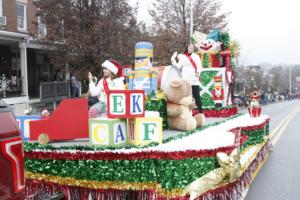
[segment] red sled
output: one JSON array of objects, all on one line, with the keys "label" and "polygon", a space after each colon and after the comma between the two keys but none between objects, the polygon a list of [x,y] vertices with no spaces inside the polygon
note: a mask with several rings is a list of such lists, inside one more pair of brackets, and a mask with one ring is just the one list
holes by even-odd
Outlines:
[{"label": "red sled", "polygon": [[251,111],[249,107],[248,110],[248,111],[251,117],[260,117],[261,113],[261,107],[253,107]]},{"label": "red sled", "polygon": [[49,138],[50,141],[69,140],[81,138],[89,138],[88,125],[88,103],[87,99],[64,99],[59,105],[56,110],[52,113],[50,117],[39,120],[33,121],[30,122],[30,140],[38,140],[40,134],[46,134]]}]

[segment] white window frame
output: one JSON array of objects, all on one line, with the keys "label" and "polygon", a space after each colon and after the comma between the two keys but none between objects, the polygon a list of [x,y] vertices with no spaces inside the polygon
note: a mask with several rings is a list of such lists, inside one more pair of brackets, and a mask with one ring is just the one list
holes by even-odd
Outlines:
[{"label": "white window frame", "polygon": [[47,34],[47,28],[45,24],[43,22],[42,24],[41,18],[42,17],[38,16],[38,37],[41,38],[45,38]]},{"label": "white window frame", "polygon": [[24,27],[22,28],[19,27],[18,22],[18,14],[17,17],[17,27],[19,31],[27,31],[27,5],[26,4],[17,2],[16,5],[23,6],[24,8],[24,20],[23,24],[24,22]]},{"label": "white window frame", "polygon": [[0,16],[3,16],[3,4],[2,0],[0,0]]}]

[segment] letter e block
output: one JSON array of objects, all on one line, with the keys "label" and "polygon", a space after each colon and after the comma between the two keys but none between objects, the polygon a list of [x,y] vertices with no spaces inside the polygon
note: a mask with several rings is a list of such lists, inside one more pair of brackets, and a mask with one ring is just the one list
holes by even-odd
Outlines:
[{"label": "letter e block", "polygon": [[112,118],[116,118],[126,116],[126,107],[127,101],[126,94],[127,93],[119,91],[121,92],[111,92],[108,96],[108,116]]},{"label": "letter e block", "polygon": [[89,122],[89,138],[91,145],[112,146],[121,146],[126,144],[127,142],[127,131],[126,120],[118,119],[100,118],[96,118],[94,119],[90,119]]}]

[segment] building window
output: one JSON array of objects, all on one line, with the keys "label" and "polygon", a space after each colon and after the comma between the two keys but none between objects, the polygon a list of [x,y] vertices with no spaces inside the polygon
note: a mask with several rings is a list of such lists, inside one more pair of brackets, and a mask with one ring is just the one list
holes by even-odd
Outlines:
[{"label": "building window", "polygon": [[41,18],[42,17],[38,16],[38,36],[41,38],[45,38],[47,34],[47,29],[45,24],[43,22],[42,24]]},{"label": "building window", "polygon": [[2,0],[0,0],[0,16],[3,16],[2,5]]},{"label": "building window", "polygon": [[18,3],[17,4],[17,22],[18,30],[24,31],[27,30],[27,18],[26,9],[26,5]]}]

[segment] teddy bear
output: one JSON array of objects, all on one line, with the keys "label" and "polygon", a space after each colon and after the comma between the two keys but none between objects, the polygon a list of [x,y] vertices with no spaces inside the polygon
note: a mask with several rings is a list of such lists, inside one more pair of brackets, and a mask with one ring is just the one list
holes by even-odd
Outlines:
[{"label": "teddy bear", "polygon": [[194,109],[195,105],[194,99],[192,97],[191,86],[186,80],[182,79],[175,79],[170,82],[166,92],[167,104],[167,108],[168,120],[169,128],[182,131],[189,131],[194,130],[198,127],[203,126],[205,122],[205,118],[203,114],[198,114],[194,116],[192,114],[192,109]]}]

